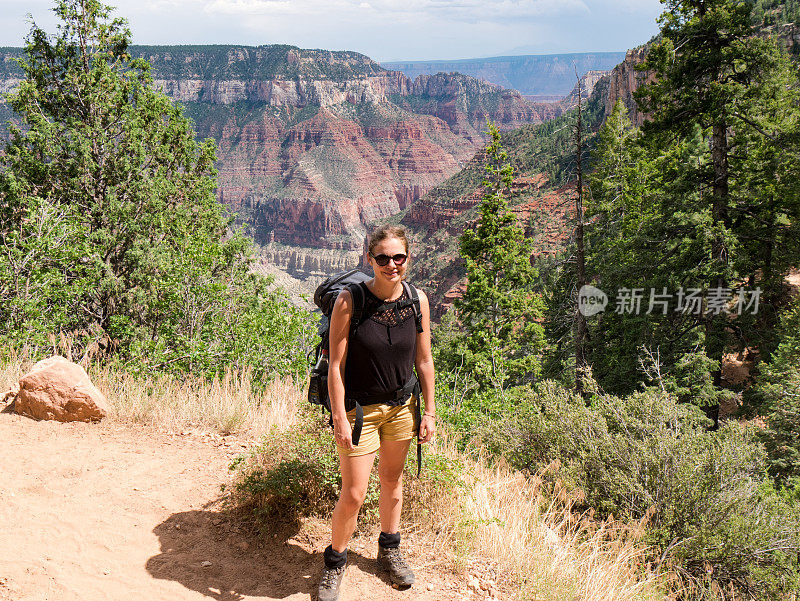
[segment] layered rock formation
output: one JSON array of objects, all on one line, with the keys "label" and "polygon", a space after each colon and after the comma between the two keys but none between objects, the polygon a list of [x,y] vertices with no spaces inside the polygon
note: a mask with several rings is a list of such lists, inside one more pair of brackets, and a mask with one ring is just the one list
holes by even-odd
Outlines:
[{"label": "layered rock formation", "polygon": [[618,64],[614,70],[604,71],[589,71],[580,78],[573,88],[570,93],[557,103],[561,110],[560,114],[578,105],[579,98],[583,104],[592,96],[597,85],[602,82],[607,82],[608,78],[619,66]]},{"label": "layered rock formation", "polygon": [[280,246],[269,244],[262,249],[259,258],[261,262],[273,265],[297,279],[304,280],[321,280],[333,273],[351,269],[362,263],[363,255],[362,250],[352,251],[346,251],[296,248]]},{"label": "layered rock formation", "polygon": [[[532,106],[517,93],[458,73],[419,76],[415,81],[400,72],[387,70],[360,53],[305,50],[289,46],[198,46],[132,47],[132,53],[150,61],[155,84],[186,106],[200,138],[211,137],[218,141],[219,198],[237,212],[240,222],[259,244],[272,241],[299,246],[348,250],[360,249],[367,223],[400,211],[460,168],[482,144],[487,119],[506,130],[553,116],[551,108]],[[20,71],[12,59],[22,53],[19,49],[0,49],[0,90],[9,91],[19,84]]]},{"label": "layered rock formation", "polygon": [[167,57],[152,51],[144,54],[151,61],[159,86],[186,105],[201,137],[210,136],[219,141],[219,198],[239,213],[242,223],[258,243],[278,242],[297,246],[349,250],[360,249],[366,224],[400,211],[458,170],[482,144],[487,118],[505,129],[538,122],[550,115],[540,112],[516,93],[459,74],[423,76],[414,81],[398,72],[387,71],[365,57],[354,53],[308,51],[290,48],[265,54],[264,49],[227,49],[230,64],[268,62],[272,70],[260,78],[241,67],[230,68],[249,80],[185,76],[187,69],[203,55],[196,52],[182,59],[170,51],[168,64],[181,64],[181,68],[162,69]]},{"label": "layered rock formation", "polygon": [[[256,241],[263,244],[274,241],[295,245],[350,249],[359,248],[364,234],[364,224],[399,211],[460,168],[460,163],[470,158],[482,140],[478,131],[457,120],[452,128],[436,117],[405,112],[388,103],[370,105],[368,115],[358,107],[344,106],[320,107],[313,116],[294,125],[267,111],[239,127],[233,117],[219,132],[220,198],[242,215]],[[217,122],[197,120],[199,133],[214,135]]]},{"label": "layered rock formation", "polygon": [[618,100],[622,101],[627,109],[629,118],[634,125],[641,126],[645,119],[645,114],[640,111],[634,98],[633,94],[640,86],[653,78],[651,73],[639,71],[635,68],[644,62],[650,45],[645,45],[628,51],[624,61],[615,67],[608,75],[602,90],[602,98],[606,115],[610,114]]}]

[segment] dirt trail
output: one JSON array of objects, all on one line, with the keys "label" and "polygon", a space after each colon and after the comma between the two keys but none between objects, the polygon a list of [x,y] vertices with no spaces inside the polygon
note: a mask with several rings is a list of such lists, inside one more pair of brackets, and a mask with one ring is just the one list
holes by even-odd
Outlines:
[{"label": "dirt trail", "polygon": [[[220,485],[229,481],[228,462],[237,449],[208,442],[201,437],[177,436],[109,421],[98,424],[39,422],[4,412],[0,419],[0,601],[174,601],[212,599],[223,601],[268,600],[309,600],[316,588],[322,550],[327,543],[323,529],[318,536],[305,529],[300,533],[278,526],[272,535],[254,535],[220,507]],[[353,541],[341,601],[373,599],[381,601],[412,600],[428,601],[459,598],[464,582],[456,577],[425,568],[426,558],[411,554],[420,584],[407,591],[393,590],[375,568],[374,536]]]}]

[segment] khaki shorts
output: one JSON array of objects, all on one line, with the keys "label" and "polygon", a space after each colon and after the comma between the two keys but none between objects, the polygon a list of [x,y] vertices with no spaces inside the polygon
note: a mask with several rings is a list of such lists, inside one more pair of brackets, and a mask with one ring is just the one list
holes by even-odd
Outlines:
[{"label": "khaki shorts", "polygon": [[[415,422],[416,398],[412,395],[405,404],[398,406],[390,406],[384,403],[366,405],[362,406],[364,416],[362,430],[359,443],[353,450],[347,450],[340,446],[338,451],[347,456],[357,456],[369,454],[378,451],[382,440],[399,441],[411,440],[416,434]],[[347,413],[348,420],[352,428],[355,422],[355,408]]]}]

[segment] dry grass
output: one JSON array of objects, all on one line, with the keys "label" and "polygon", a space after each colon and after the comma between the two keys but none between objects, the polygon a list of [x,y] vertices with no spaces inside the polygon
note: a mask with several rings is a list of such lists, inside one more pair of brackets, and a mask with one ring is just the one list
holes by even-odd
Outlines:
[{"label": "dry grass", "polygon": [[411,521],[435,533],[436,555],[447,556],[457,565],[479,562],[491,566],[497,575],[497,581],[511,584],[519,599],[542,601],[640,601],[670,598],[664,592],[672,576],[654,574],[646,569],[646,549],[639,542],[645,524],[630,526],[612,522],[597,523],[588,516],[577,516],[573,509],[581,493],[570,495],[564,488],[543,491],[543,479],[527,477],[502,465],[490,465],[486,460],[466,460],[443,435],[430,452],[443,456],[452,464],[461,464],[460,486],[451,487],[449,494],[441,495],[441,487],[429,504],[410,503],[410,510],[419,512]]},{"label": "dry grass", "polygon": [[[467,459],[443,435],[425,451],[428,458],[439,458],[439,467],[427,468],[423,479],[411,481],[412,502],[408,504],[412,528],[429,541],[439,562],[464,567],[480,564],[492,566],[497,583],[507,583],[507,589],[519,591],[515,598],[540,601],[643,601],[665,598],[666,579],[649,572],[644,566],[645,549],[638,543],[641,525],[631,527],[609,522],[597,524],[587,516],[576,517],[572,505],[577,499],[562,489],[543,491],[543,478],[529,478],[502,465],[491,466],[489,461]],[[113,408],[112,419],[125,423],[138,423],[178,432],[194,429],[241,433],[253,439],[274,430],[285,431],[297,420],[297,404],[304,392],[290,381],[275,381],[261,394],[254,396],[248,374],[227,374],[220,381],[209,382],[158,375],[143,377],[90,365],[88,370],[95,384],[106,394]],[[27,356],[11,354],[0,358],[0,393],[12,387],[32,363]]]},{"label": "dry grass", "polygon": [[93,381],[106,396],[114,409],[115,420],[146,424],[171,431],[184,431],[188,429],[212,430],[223,434],[242,433],[254,438],[267,434],[274,428],[282,431],[293,424],[296,412],[295,402],[303,392],[289,380],[274,380],[259,394],[254,393],[248,373],[236,374],[227,371],[222,379],[215,379],[210,383],[196,378],[178,379],[172,376],[158,375],[141,378],[107,368],[90,370]]},{"label": "dry grass", "polygon": [[[224,376],[211,382],[197,378],[181,378],[160,374],[138,376],[110,367],[102,367],[89,364],[87,370],[93,382],[108,400],[112,410],[110,418],[121,423],[133,423],[147,425],[170,432],[209,431],[221,434],[241,434],[251,438],[259,438],[275,428],[282,432],[296,421],[296,401],[303,396],[303,390],[288,379],[277,379],[267,385],[263,393],[255,394],[248,372],[238,374],[226,372]],[[25,352],[11,354],[0,359],[0,393],[15,386],[20,377],[32,366],[32,361]]]}]

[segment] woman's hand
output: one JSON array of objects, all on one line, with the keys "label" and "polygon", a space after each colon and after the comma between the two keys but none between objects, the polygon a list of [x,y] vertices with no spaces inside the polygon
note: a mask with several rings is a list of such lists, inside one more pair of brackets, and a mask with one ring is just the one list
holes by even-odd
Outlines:
[{"label": "woman's hand", "polygon": [[420,308],[422,315],[422,332],[418,332],[415,361],[416,372],[420,382],[422,397],[418,399],[418,403],[422,403],[420,409],[425,408],[422,413],[418,439],[420,443],[428,443],[436,434],[435,413],[436,406],[435,399],[434,367],[431,348],[430,326],[430,308],[427,296],[423,291],[419,289]]},{"label": "woman's hand", "polygon": [[434,436],[436,432],[435,418],[429,414],[424,414],[421,419],[419,434],[419,442],[422,444],[429,442]]},{"label": "woman's hand", "polygon": [[346,416],[339,418],[334,417],[333,421],[334,429],[334,436],[336,444],[344,449],[352,451],[355,447],[352,440],[352,428]]}]

